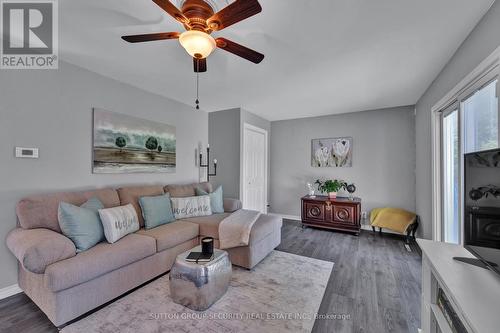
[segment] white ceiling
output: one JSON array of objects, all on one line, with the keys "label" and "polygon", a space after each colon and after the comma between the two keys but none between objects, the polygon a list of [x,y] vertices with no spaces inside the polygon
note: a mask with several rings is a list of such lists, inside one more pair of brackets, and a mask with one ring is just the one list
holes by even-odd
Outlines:
[{"label": "white ceiling", "polygon": [[[262,13],[214,34],[222,36],[264,53],[266,57],[261,64],[256,65],[224,51],[216,50],[208,59],[208,72],[200,75],[200,97],[202,110],[214,111],[235,107],[242,107],[270,120],[276,120],[368,110],[380,108],[414,104],[495,0],[259,0],[263,8]],[[68,0],[59,2],[60,20],[60,43],[61,57],[66,61],[155,93],[192,105],[195,99],[195,75],[192,68],[192,61],[176,40],[137,44],[128,44],[120,39],[121,35],[166,31],[183,31],[183,27],[175,21],[150,0]],[[210,0],[222,8],[229,0]]]}]

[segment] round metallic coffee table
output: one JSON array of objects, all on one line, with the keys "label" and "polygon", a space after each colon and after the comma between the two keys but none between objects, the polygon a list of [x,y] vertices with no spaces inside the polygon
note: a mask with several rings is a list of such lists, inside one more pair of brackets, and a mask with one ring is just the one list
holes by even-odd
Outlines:
[{"label": "round metallic coffee table", "polygon": [[196,264],[185,260],[187,256],[190,252],[201,252],[201,246],[196,247],[179,255],[178,255],[172,268],[169,275],[171,296],[174,302],[185,306],[193,310],[199,311],[203,311],[207,309],[224,295],[228,288],[232,273],[232,266],[227,252],[219,249],[214,249],[214,259],[209,262]]}]

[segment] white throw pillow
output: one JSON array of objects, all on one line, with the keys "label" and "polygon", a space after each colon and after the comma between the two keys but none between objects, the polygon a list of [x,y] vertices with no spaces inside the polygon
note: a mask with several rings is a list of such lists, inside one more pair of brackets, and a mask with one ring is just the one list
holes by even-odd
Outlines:
[{"label": "white throw pillow", "polygon": [[102,222],[106,239],[109,243],[113,243],[117,241],[128,234],[132,233],[139,230],[138,216],[132,204],[128,204],[128,205],[99,210],[99,214]]},{"label": "white throw pillow", "polygon": [[210,195],[205,195],[201,196],[178,198],[171,198],[173,212],[176,219],[180,219],[192,217],[213,215],[212,214],[210,202]]}]

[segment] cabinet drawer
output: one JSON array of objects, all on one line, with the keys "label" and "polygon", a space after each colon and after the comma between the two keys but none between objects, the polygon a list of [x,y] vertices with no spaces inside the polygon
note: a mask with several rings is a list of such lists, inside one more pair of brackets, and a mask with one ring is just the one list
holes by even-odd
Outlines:
[{"label": "cabinet drawer", "polygon": [[333,220],[336,222],[350,224],[355,224],[357,220],[355,216],[356,210],[354,206],[350,206],[334,205],[333,208]]},{"label": "cabinet drawer", "polygon": [[325,205],[321,203],[306,202],[304,203],[305,211],[305,218],[320,221],[325,221],[326,219]]}]

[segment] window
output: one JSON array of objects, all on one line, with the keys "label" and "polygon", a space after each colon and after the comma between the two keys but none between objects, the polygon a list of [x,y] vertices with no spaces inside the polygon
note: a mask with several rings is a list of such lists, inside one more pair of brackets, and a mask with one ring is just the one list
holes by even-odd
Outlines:
[{"label": "window", "polygon": [[483,78],[463,93],[457,96],[452,105],[441,112],[441,130],[441,157],[440,166],[441,170],[440,205],[441,219],[439,240],[460,245],[463,226],[462,217],[464,211],[462,190],[463,174],[463,155],[466,153],[499,148],[499,103],[497,90],[498,82],[498,75],[494,72]]},{"label": "window", "polygon": [[496,90],[498,78],[472,95],[462,102],[463,115],[464,141],[464,153],[480,151],[497,148],[499,143],[498,128],[498,98],[496,94]]}]

